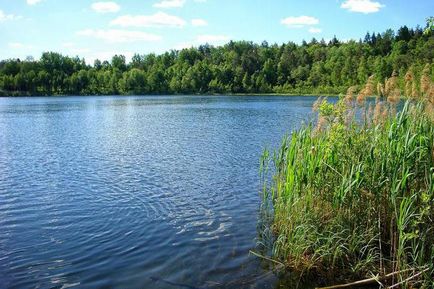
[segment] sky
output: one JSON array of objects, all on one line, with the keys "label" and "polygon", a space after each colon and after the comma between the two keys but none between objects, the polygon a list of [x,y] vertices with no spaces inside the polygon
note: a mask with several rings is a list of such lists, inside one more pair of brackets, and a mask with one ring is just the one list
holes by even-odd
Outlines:
[{"label": "sky", "polygon": [[344,40],[364,38],[366,32],[384,32],[387,28],[397,29],[405,24],[409,27],[424,26],[426,18],[434,15],[434,0],[263,0],[125,0],[103,1],[81,0],[0,0],[0,59],[16,58],[25,59],[28,55],[38,59],[44,51],[52,51],[71,56],[79,56],[91,64],[96,59],[107,60],[116,54],[123,54],[129,59],[133,54],[163,53],[172,49],[179,49],[203,44],[222,45],[231,40],[245,40],[260,43],[265,40],[270,43],[279,43],[308,41],[313,38],[329,40],[335,35],[339,39]]}]

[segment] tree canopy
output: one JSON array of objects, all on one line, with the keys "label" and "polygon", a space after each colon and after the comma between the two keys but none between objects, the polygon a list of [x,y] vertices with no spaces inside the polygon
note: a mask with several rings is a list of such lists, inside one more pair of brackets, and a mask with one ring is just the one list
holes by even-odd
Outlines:
[{"label": "tree canopy", "polygon": [[308,42],[304,41],[300,44],[289,42],[281,45],[265,43],[257,44],[246,41],[232,41],[221,47],[206,45],[160,54],[134,55],[128,64],[124,55],[115,55],[110,62],[97,60],[91,65],[86,64],[84,60],[77,57],[69,57],[53,52],[44,52],[39,60],[29,57],[25,60],[13,59],[0,61],[0,95],[82,95],[125,94],[203,94],[226,93],[325,93],[334,94],[344,92],[346,87],[356,84],[363,85],[370,75],[375,74],[376,81],[382,81],[394,71],[401,80],[409,69],[417,76],[421,73],[426,64],[432,64],[434,53],[434,34],[427,24],[427,29],[402,27],[395,32],[390,29],[382,33],[367,33],[362,40],[341,42],[335,37],[329,41],[313,39]]}]

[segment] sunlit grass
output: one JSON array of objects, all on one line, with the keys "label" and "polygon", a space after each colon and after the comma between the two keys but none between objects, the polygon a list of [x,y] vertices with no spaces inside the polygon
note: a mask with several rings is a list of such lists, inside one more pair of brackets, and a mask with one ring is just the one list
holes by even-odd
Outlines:
[{"label": "sunlit grass", "polygon": [[[264,153],[263,168],[270,166],[274,173],[271,184],[264,185],[263,206],[272,216],[271,229],[274,234],[272,256],[286,265],[292,272],[319,277],[323,280],[353,280],[396,272],[402,272],[383,282],[394,284],[402,282],[400,289],[416,285],[432,289],[434,262],[434,117],[434,89],[427,67],[418,84],[410,71],[407,75],[405,86],[410,99],[398,110],[397,105],[402,96],[395,76],[377,85],[371,77],[365,86],[356,94],[357,88],[350,88],[346,96],[342,96],[336,104],[329,103],[326,99],[319,99],[314,108],[319,114],[317,121],[302,128],[283,140],[279,150],[272,154]],[[375,102],[366,102],[366,97],[374,94],[375,89],[379,95]],[[423,274],[412,277],[422,270]]]}]

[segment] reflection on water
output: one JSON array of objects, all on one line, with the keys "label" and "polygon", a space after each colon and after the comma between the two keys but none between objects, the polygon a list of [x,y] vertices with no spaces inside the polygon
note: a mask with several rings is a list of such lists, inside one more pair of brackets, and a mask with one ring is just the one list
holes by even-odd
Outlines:
[{"label": "reflection on water", "polygon": [[284,134],[299,126],[310,114],[313,97],[250,96],[246,97],[80,97],[0,98],[0,288],[67,288],[71,287],[156,288],[273,288],[280,281],[272,274],[267,274],[269,266],[248,253],[255,245],[257,219],[259,206],[259,160],[263,146],[276,147]]}]

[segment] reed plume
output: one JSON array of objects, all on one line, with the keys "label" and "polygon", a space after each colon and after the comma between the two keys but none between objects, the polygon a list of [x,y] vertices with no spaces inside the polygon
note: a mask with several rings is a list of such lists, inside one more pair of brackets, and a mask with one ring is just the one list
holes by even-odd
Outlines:
[{"label": "reed plume", "polygon": [[420,81],[420,91],[422,95],[427,95],[428,92],[430,88],[430,85],[431,81],[429,75],[430,69],[430,65],[428,64],[426,65],[425,65],[424,69],[423,69]]},{"label": "reed plume", "polygon": [[[407,279],[407,283],[402,283],[400,288],[431,288],[434,274],[434,229],[434,173],[434,90],[427,68],[425,75],[420,76],[421,92],[417,91],[417,77],[410,71],[404,76],[406,96],[421,95],[425,97],[406,101],[402,109],[397,105],[403,94],[400,89],[396,72],[383,83],[376,84],[371,77],[354,100],[356,88],[351,86],[337,103],[330,103],[325,99],[318,100],[313,107],[319,114],[317,122],[302,128],[283,140],[281,147],[274,157],[267,159],[275,165],[275,173],[271,187],[264,189],[264,205],[269,206],[274,218],[270,230],[276,234],[272,250],[273,256],[297,274],[320,276],[319,280],[366,278],[375,275],[396,272],[396,278],[380,285],[386,287]],[[386,98],[367,105],[366,98],[373,94],[375,86],[378,94]],[[414,278],[414,272],[423,272]]]},{"label": "reed plume", "polygon": [[405,83],[405,96],[414,98],[413,97],[413,91],[415,87],[414,84],[414,75],[412,70],[410,68],[405,75],[404,79]]},{"label": "reed plume", "polygon": [[359,105],[363,105],[365,103],[366,97],[374,95],[374,86],[375,88],[374,81],[374,75],[372,75],[368,78],[367,82],[364,87],[359,93],[357,97],[357,102]]}]

